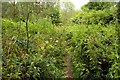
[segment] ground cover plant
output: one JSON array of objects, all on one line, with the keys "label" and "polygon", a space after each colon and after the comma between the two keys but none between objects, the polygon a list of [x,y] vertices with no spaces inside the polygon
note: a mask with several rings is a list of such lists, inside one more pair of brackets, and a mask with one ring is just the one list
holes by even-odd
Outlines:
[{"label": "ground cover plant", "polygon": [[120,2],[90,2],[85,5],[79,10],[74,10],[72,3],[68,2],[61,4],[65,7],[60,9],[59,1],[55,2],[48,2],[42,1],[44,2],[3,2],[2,5],[2,49],[2,80],[37,80],[56,79],[60,79],[66,78],[70,79],[91,80],[119,80],[120,78],[120,39],[120,26],[119,28],[120,20]]}]

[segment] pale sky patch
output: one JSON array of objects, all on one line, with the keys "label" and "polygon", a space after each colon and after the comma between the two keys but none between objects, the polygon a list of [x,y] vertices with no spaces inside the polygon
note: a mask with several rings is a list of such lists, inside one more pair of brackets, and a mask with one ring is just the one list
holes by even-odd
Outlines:
[{"label": "pale sky patch", "polygon": [[89,2],[89,0],[69,0],[74,4],[75,8],[76,9],[80,9],[81,7]]}]

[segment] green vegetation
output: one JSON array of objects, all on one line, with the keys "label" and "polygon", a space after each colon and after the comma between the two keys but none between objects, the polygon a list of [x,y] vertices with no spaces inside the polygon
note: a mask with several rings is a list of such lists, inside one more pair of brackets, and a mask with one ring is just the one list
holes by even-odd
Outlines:
[{"label": "green vegetation", "polygon": [[[66,78],[71,78],[75,79],[78,78],[81,80],[120,80],[120,50],[120,45],[119,41],[120,37],[119,34],[120,30],[119,23],[120,19],[119,8],[119,3],[99,2],[90,2],[82,7],[82,9],[78,11],[74,10],[72,3],[64,3],[61,5],[65,5],[63,9],[60,9],[59,2],[30,2],[29,3],[23,2],[14,3],[3,2],[2,5],[2,47],[3,51],[2,56],[2,80],[45,80],[49,78],[56,79],[61,78],[59,79]],[[69,71],[73,71],[71,77],[69,77]],[[66,60],[68,56],[72,59],[67,61]],[[72,70],[69,65],[68,64],[72,66]],[[69,69],[71,70],[67,70],[66,67]]]}]

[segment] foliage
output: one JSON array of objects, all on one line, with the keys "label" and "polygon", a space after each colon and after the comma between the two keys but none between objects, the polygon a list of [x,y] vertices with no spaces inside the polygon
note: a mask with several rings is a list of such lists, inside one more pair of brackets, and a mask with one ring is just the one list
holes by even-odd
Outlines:
[{"label": "foliage", "polygon": [[99,2],[90,2],[82,7],[83,10],[87,10],[85,9],[92,10],[98,10],[96,11],[101,10],[108,9],[113,7],[116,3],[117,2],[103,2],[105,1],[101,2],[97,1]]},{"label": "foliage", "polygon": [[[71,41],[71,46],[72,46],[74,51],[72,53],[74,61],[73,59],[74,68],[74,76],[78,78],[84,79],[104,79],[113,78],[111,77],[106,75],[109,75],[109,70],[112,65],[114,65],[114,60],[118,61],[118,56],[119,58],[117,51],[117,46],[118,46],[116,42],[117,42],[117,34],[115,32],[115,26],[114,28],[112,24],[111,26],[113,27],[109,27],[109,31],[108,28],[101,28],[97,26],[94,25],[94,29],[92,26],[88,26],[88,28],[87,28],[84,26],[76,26],[75,25],[76,29],[73,33],[74,36],[73,37]],[[86,28],[81,28],[84,27]],[[72,28],[71,30],[73,30]],[[112,30],[112,34],[111,32]],[[116,38],[115,36],[116,34]],[[115,49],[116,47],[116,51]],[[83,30],[85,31],[82,31]],[[78,63],[79,62],[81,63]]]},{"label": "foliage", "polygon": [[[56,41],[55,36],[51,36],[55,32],[51,32],[54,30],[48,28],[49,26],[45,28],[41,27],[40,30],[38,28],[41,26],[36,25],[36,29],[35,26],[33,30],[33,24],[29,24],[32,26],[29,26],[29,33],[30,37],[29,46],[29,50],[30,54],[26,54],[26,38],[24,34],[25,34],[25,25],[23,22],[21,26],[20,25],[19,34],[18,31],[18,24],[17,24],[11,20],[5,19],[3,19],[3,39],[3,62],[4,60],[3,69],[3,79],[7,79],[7,77],[10,77],[10,79],[27,79],[32,78],[36,79],[48,78],[61,77],[62,73],[62,65],[55,65],[62,62],[63,62],[60,56],[61,55],[61,47],[59,47],[59,43]],[[14,32],[11,32],[11,34],[6,33],[14,30]],[[55,50],[53,50],[54,46],[56,46]],[[55,45],[52,43],[56,42],[56,45]],[[13,70],[14,69],[17,71],[12,72]],[[9,26],[10,24],[11,26],[11,27]],[[47,34],[51,33],[50,34],[50,35]],[[52,41],[50,40],[53,39]],[[43,36],[44,34],[44,38]],[[19,72],[18,70],[19,68]],[[51,51],[52,50],[54,51]],[[51,72],[48,72],[49,71]]]},{"label": "foliage", "polygon": [[[109,24],[110,23],[115,23],[116,17],[115,12],[116,14],[116,7],[114,7],[115,3],[107,3],[109,2],[105,3],[101,2],[102,3],[96,2],[98,3],[94,2],[91,2],[89,3],[84,6],[83,6],[83,10],[78,12],[76,16],[74,17],[73,22],[73,23],[80,24],[85,24],[89,25],[93,24],[102,25],[104,26],[105,24],[105,26]],[[101,8],[99,5],[106,6],[108,7],[103,9],[98,10],[94,9],[95,8],[97,8],[97,6]],[[85,10],[84,8],[89,8],[90,5],[90,7],[94,8],[92,9]],[[97,4],[94,6],[92,5]],[[111,6],[106,5],[108,4]]]},{"label": "foliage", "polygon": [[[66,56],[71,56],[72,60],[72,66],[73,78],[78,78],[82,80],[113,80],[111,79],[119,80],[120,78],[120,67],[119,55],[120,57],[119,50],[119,28],[117,24],[116,26],[116,15],[119,19],[119,15],[114,14],[116,13],[116,7],[113,8],[109,10],[107,6],[104,6],[104,9],[93,8],[95,4],[89,3],[84,8],[88,7],[89,8],[92,4],[92,10],[81,10],[77,12],[79,13],[74,15],[73,24],[69,24],[71,20],[62,27],[53,25],[56,23],[62,23],[59,21],[64,21],[65,18],[70,19],[70,17],[62,16],[64,17],[60,19],[60,14],[58,10],[55,10],[59,8],[51,6],[50,8],[43,9],[44,8],[45,8],[43,4],[41,4],[42,8],[39,6],[30,7],[26,7],[26,6],[35,5],[32,3],[28,4],[22,3],[17,3],[16,6],[19,7],[20,11],[20,16],[14,18],[10,15],[14,15],[11,13],[9,16],[7,13],[3,15],[2,20],[2,46],[3,50],[2,59],[3,64],[2,65],[2,79],[5,80],[9,79],[10,80],[15,80],[13,79],[22,80],[29,80],[33,79],[37,80],[41,79],[45,80],[49,78],[55,79],[58,78],[66,78],[66,71],[65,73],[66,63],[65,65]],[[30,16],[27,22],[28,23],[28,37],[26,32],[26,16],[29,12],[30,10]],[[101,3],[96,3],[99,8],[102,3]],[[27,46],[26,41],[27,43],[27,38],[29,38],[28,47]],[[39,8],[44,11],[43,12],[39,12]],[[20,5],[25,7],[20,9]],[[49,6],[53,3],[50,3],[46,5]],[[4,3],[5,6],[8,6],[8,4]],[[29,53],[26,52],[27,48]],[[3,8],[6,10],[8,8]],[[35,4],[39,4],[41,3],[37,3]],[[39,7],[38,12],[37,9]],[[41,15],[44,14],[45,12],[45,15]],[[65,14],[68,16],[70,15]],[[112,5],[114,4],[109,4]]]}]

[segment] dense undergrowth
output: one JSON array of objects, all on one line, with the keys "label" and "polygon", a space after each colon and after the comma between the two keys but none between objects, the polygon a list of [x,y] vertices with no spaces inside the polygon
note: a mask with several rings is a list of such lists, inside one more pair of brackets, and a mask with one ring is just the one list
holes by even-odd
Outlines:
[{"label": "dense undergrowth", "polygon": [[120,78],[120,68],[119,70],[120,63],[118,59],[118,55],[117,51],[118,47],[117,41],[118,41],[115,25],[111,24],[107,27],[103,27],[96,25],[78,25],[70,26],[58,27],[54,26],[48,21],[45,25],[49,24],[49,26],[45,26],[38,21],[38,23],[37,24],[33,24],[29,22],[29,54],[26,54],[26,36],[25,23],[23,22],[17,22],[17,23],[9,19],[2,19],[2,23],[3,33],[2,32],[3,37],[2,41],[3,43],[3,53],[2,57],[3,61],[3,70],[2,68],[3,74],[3,80],[8,78],[9,76],[9,79],[20,79],[24,80],[29,79],[35,79],[56,78],[64,78],[64,66],[65,68],[64,59],[67,54],[68,54],[72,56],[73,76],[73,78],[88,79],[92,79],[90,80],[97,79],[101,79],[99,80],[106,79],[116,79]]},{"label": "dense undergrowth", "polygon": [[72,71],[72,77],[70,77],[74,79],[85,80],[120,80],[120,57],[119,50],[120,45],[119,42],[120,38],[119,32],[120,34],[119,22],[120,18],[119,9],[116,8],[116,3],[99,3],[94,2],[94,3],[90,2],[84,6],[79,11],[75,11],[75,14],[73,15],[74,10],[72,10],[72,4],[70,3],[65,4],[65,10],[59,12],[59,3],[54,3],[50,2],[46,3],[42,2],[40,3],[34,2],[36,3],[17,3],[13,2],[9,3],[5,2],[7,3],[3,3],[2,14],[3,12],[2,19],[2,75],[2,80],[44,80],[52,78],[53,79],[60,79],[67,78],[66,72],[67,61],[66,63],[66,58],[70,57],[71,59],[68,60],[68,64],[72,64],[72,68],[68,69]]}]

